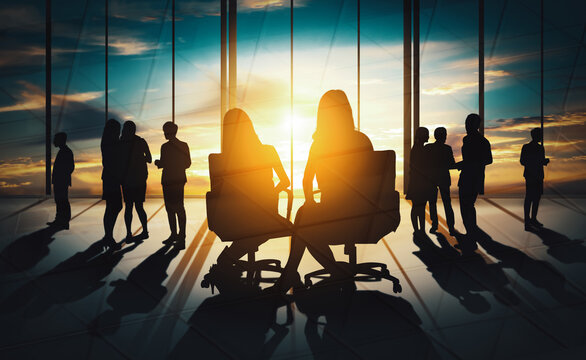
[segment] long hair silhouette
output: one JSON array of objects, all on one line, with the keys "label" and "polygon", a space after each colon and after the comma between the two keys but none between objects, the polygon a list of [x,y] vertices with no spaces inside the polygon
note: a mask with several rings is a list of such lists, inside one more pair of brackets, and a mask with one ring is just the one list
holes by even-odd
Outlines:
[{"label": "long hair silhouette", "polygon": [[117,120],[113,119],[109,119],[106,123],[102,134],[101,141],[100,145],[102,149],[105,146],[107,146],[117,142],[118,141],[120,134],[121,125]]},{"label": "long hair silhouette", "polygon": [[326,138],[330,139],[335,138],[339,135],[343,135],[354,130],[354,122],[352,114],[352,110],[346,95],[343,90],[330,90],[323,95],[319,103],[317,116],[316,129],[313,135],[313,140],[318,140]]}]

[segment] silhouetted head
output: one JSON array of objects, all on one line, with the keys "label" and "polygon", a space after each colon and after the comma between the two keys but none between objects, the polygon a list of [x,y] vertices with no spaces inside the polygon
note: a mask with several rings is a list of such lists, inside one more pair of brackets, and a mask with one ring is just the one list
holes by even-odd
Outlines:
[{"label": "silhouetted head", "polygon": [[178,130],[178,126],[172,122],[168,121],[163,125],[163,130],[165,138],[165,139],[170,140],[175,138]]},{"label": "silhouetted head", "polygon": [[351,106],[345,93],[341,90],[330,90],[324,94],[320,100],[318,108],[316,128],[313,138],[315,140],[319,138],[338,138],[339,135],[344,135],[355,130],[354,125]]},{"label": "silhouetted head", "polygon": [[445,127],[439,127],[434,130],[434,137],[437,143],[445,143],[447,136],[447,131]]},{"label": "silhouetted head", "polygon": [[421,144],[422,144],[426,143],[429,139],[429,130],[425,127],[418,127],[415,133],[415,136],[414,143]]},{"label": "silhouetted head", "polygon": [[223,127],[222,150],[224,152],[231,152],[248,151],[254,149],[258,146],[262,145],[255,131],[252,123],[248,115],[242,110],[238,108],[234,108],[227,112],[224,118]]},{"label": "silhouetted head", "polygon": [[134,122],[132,121],[125,121],[122,128],[121,140],[126,141],[132,139],[136,132],[136,126]]},{"label": "silhouetted head", "polygon": [[542,132],[541,128],[535,128],[531,130],[531,136],[533,141],[537,142],[541,142],[542,140]]},{"label": "silhouetted head", "polygon": [[54,135],[53,144],[57,147],[62,147],[66,145],[67,138],[67,134],[63,132],[59,132]]},{"label": "silhouetted head", "polygon": [[484,313],[490,310],[490,304],[481,294],[473,293],[468,293],[467,295],[460,298],[459,299],[460,304],[466,308],[470,312],[475,314],[479,314]]},{"label": "silhouetted head", "polygon": [[103,132],[101,140],[101,146],[104,146],[106,144],[110,144],[114,143],[119,140],[121,127],[119,122],[114,119],[109,119],[106,123]]},{"label": "silhouetted head", "polygon": [[478,131],[481,122],[481,118],[478,114],[472,113],[467,116],[465,123],[466,130],[467,134],[471,134]]}]

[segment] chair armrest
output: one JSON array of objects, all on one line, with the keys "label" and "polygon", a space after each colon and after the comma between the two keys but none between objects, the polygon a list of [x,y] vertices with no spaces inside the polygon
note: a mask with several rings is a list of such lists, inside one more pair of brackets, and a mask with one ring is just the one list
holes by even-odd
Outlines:
[{"label": "chair armrest", "polygon": [[290,189],[286,189],[288,188],[281,190],[281,192],[283,192],[287,193],[288,202],[287,205],[287,213],[286,217],[289,221],[291,220],[291,216],[293,201],[293,191]]}]

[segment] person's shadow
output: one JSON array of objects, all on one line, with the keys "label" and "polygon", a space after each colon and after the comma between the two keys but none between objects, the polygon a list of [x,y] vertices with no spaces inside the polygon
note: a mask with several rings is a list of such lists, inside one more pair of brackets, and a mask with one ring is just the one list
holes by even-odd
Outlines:
[{"label": "person's shadow", "polygon": [[582,300],[573,293],[566,290],[567,282],[563,274],[552,265],[546,261],[533,259],[523,252],[513,247],[505,245],[494,240],[487,233],[483,233],[477,237],[477,241],[487,253],[500,261],[499,265],[505,268],[512,268],[517,274],[537,288],[544,289],[555,299],[560,303],[567,305],[579,303]]},{"label": "person's shadow", "polygon": [[367,359],[385,357],[396,359],[437,359],[441,358],[431,340],[421,328],[422,322],[410,303],[404,299],[377,291],[357,291],[354,282],[350,281],[343,285],[331,283],[327,285],[317,284],[308,290],[295,293],[295,303],[298,309],[307,316],[304,332],[314,359],[362,358]]},{"label": "person's shadow", "polygon": [[562,234],[550,229],[543,227],[539,228],[535,228],[531,231],[537,235],[548,248],[547,253],[554,258],[565,264],[582,263],[586,263],[586,247],[583,246],[585,240],[575,239],[573,240]]},{"label": "person's shadow", "polygon": [[[235,284],[236,288],[232,290],[226,289],[218,295],[206,299],[193,314],[188,323],[190,327],[167,357],[171,359],[192,359],[196,354],[198,358],[209,359],[225,358],[246,359],[268,359],[273,355],[278,346],[289,332],[288,326],[293,320],[290,296],[285,296],[278,294],[262,292],[258,286],[243,287],[242,284]],[[287,319],[281,324],[277,323],[277,310],[282,306],[286,307]],[[273,334],[268,335],[271,329]]]},{"label": "person's shadow", "polygon": [[108,334],[116,332],[120,325],[123,317],[135,313],[147,313],[153,310],[160,302],[167,292],[167,288],[161,284],[167,277],[167,269],[174,258],[179,254],[180,250],[169,245],[166,245],[148,257],[129,273],[127,279],[119,279],[109,283],[114,289],[107,298],[107,302],[112,308],[105,311],[92,321],[89,328],[94,332],[98,332]]},{"label": "person's shadow", "polygon": [[103,252],[103,244],[101,240],[88,247],[85,251],[77,253],[59,264],[49,271],[31,280],[7,297],[0,306],[0,312],[18,312],[23,318],[30,318],[40,316],[47,312],[55,305],[75,302],[88,296],[106,284],[104,279],[110,274],[126,253],[132,251],[137,245],[130,246],[118,251],[109,251]]},{"label": "person's shadow", "polygon": [[49,226],[44,228],[23,236],[17,239],[5,247],[0,254],[1,263],[0,264],[0,275],[6,275],[30,270],[50,253],[49,245],[54,239],[53,235],[60,230],[56,227]]},{"label": "person's shadow", "polygon": [[[428,270],[441,288],[459,300],[460,304],[470,312],[475,314],[484,313],[490,310],[490,303],[480,292],[487,291],[492,293],[496,300],[508,306],[517,305],[521,300],[507,287],[510,283],[500,264],[487,262],[481,255],[475,252],[469,253],[465,256],[461,256],[459,252],[450,245],[444,235],[439,232],[436,236],[440,246],[437,246],[428,236],[420,236],[414,237],[414,242],[420,249],[413,253],[426,265]],[[457,235],[458,242],[462,244],[465,240],[458,237],[466,235]]]}]

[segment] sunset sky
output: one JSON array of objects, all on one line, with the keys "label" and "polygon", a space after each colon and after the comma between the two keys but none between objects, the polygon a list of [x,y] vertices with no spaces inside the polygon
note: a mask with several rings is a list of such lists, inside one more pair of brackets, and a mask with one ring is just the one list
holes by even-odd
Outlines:
[{"label": "sunset sky", "polygon": [[[294,115],[290,117],[290,1],[270,0],[240,0],[238,14],[238,106],[248,112],[262,141],[275,146],[288,173],[290,169],[291,121],[293,125],[294,188],[299,189],[315,123],[318,101],[328,89],[344,89],[357,116],[357,41],[356,0],[296,0],[294,12]],[[540,125],[540,42],[538,2],[528,0],[486,1],[485,70],[486,81],[486,136],[492,144],[494,160],[487,173],[487,191],[494,193],[522,193],[523,179],[519,156],[521,145],[529,141],[529,130]],[[44,78],[44,1],[22,1],[0,5],[0,194],[42,194],[44,187]],[[99,141],[104,121],[104,2],[92,0],[74,2],[53,0],[53,132],[66,131],[76,159],[72,194],[101,194]],[[156,160],[164,140],[161,125],[171,119],[171,0],[127,1],[110,0],[109,63],[109,116],[137,122],[138,134],[146,139]],[[586,3],[579,1],[545,1],[545,148],[551,162],[546,171],[547,190],[567,194],[586,193],[586,51],[584,42]],[[423,0],[421,14],[421,125],[432,129],[444,125],[448,130],[448,141],[459,159],[466,114],[478,111],[477,5],[473,1]],[[178,137],[189,143],[193,163],[188,172],[187,194],[202,195],[209,189],[207,156],[220,150],[220,30],[219,1],[176,1],[176,122],[179,126]],[[402,189],[403,45],[402,1],[361,0],[361,130],[370,137],[376,149],[394,149],[397,153],[398,187]],[[148,194],[161,194],[159,169],[150,165]]]}]

